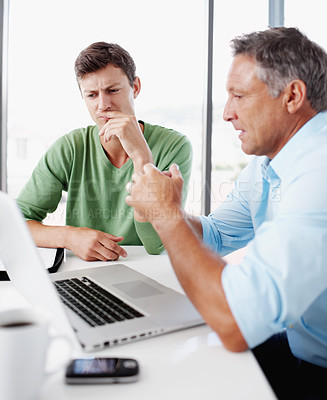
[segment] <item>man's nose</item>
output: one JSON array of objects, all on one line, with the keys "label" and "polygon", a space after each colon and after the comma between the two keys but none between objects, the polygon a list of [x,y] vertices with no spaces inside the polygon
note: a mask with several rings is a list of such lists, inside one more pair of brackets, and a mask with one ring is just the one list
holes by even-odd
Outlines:
[{"label": "man's nose", "polygon": [[230,99],[228,99],[225,105],[223,115],[223,119],[227,122],[229,122],[237,118],[236,115],[235,111],[232,106],[232,103]]},{"label": "man's nose", "polygon": [[99,103],[98,107],[99,111],[107,111],[111,109],[111,100],[109,95],[104,94],[100,94],[99,97]]}]

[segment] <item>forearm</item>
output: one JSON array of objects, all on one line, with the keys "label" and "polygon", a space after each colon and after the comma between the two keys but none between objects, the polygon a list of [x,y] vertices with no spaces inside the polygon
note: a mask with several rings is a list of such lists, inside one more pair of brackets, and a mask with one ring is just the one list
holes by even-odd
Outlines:
[{"label": "forearm", "polygon": [[199,239],[202,239],[203,235],[202,229],[202,225],[199,217],[195,216],[192,216],[188,214],[187,213],[185,217],[187,221],[187,222]]},{"label": "forearm", "polygon": [[117,244],[124,238],[121,236],[115,236],[108,233],[85,227],[63,226],[48,226],[36,221],[28,221],[28,225],[36,245],[40,247],[59,248],[66,248],[72,251],[77,256],[87,261],[94,261],[98,260],[102,261],[115,260],[121,256],[126,257],[127,255],[126,251]]},{"label": "forearm", "polygon": [[27,223],[33,238],[36,245],[40,247],[55,248],[67,248],[67,237],[69,232],[70,226],[53,226],[43,225],[41,222],[30,220]]},{"label": "forearm", "polygon": [[168,253],[176,274],[185,292],[206,321],[219,336],[226,347],[233,351],[242,351],[246,349],[247,345],[241,333],[231,312],[226,299],[222,285],[221,276],[225,263],[218,255],[210,251],[202,242],[197,235],[199,232],[199,225],[196,219],[182,216],[180,212],[180,216],[169,220],[158,220],[153,222],[153,226],[157,231]]},{"label": "forearm", "polygon": [[[135,224],[136,230],[141,241],[142,241],[143,245],[148,253],[153,255],[162,253],[165,249],[165,248],[161,240],[156,231],[153,227],[150,222],[139,222],[136,216],[135,220]],[[199,239],[202,239],[202,225],[199,218],[193,216],[187,215],[186,217],[188,223],[191,227],[193,231]]]},{"label": "forearm", "polygon": [[136,155],[132,158],[134,167],[134,172],[136,173],[143,172],[143,168],[145,164],[150,163],[154,164],[153,163],[153,159],[152,154],[146,143],[146,148],[141,152]]},{"label": "forearm", "polygon": [[186,216],[181,204],[183,181],[178,165],[174,164],[169,168],[170,176],[164,174],[151,164],[146,164],[144,168],[144,173],[140,175],[134,174],[131,194],[126,199],[127,204],[133,206],[136,212],[151,222],[160,237],[169,256],[177,276],[185,292],[206,321],[220,337],[225,347],[233,351],[242,351],[247,349],[247,345],[229,307],[222,285],[222,273],[226,263],[219,256],[204,245],[200,237],[202,232],[201,221],[196,217]]}]

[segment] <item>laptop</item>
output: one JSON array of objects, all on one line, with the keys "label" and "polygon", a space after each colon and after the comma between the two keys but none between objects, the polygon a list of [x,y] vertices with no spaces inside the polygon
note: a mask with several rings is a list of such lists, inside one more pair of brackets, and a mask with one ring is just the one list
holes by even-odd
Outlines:
[{"label": "laptop", "polygon": [[0,257],[12,282],[18,290],[34,308],[40,309],[47,314],[54,327],[60,332],[64,332],[86,352],[93,352],[108,347],[128,343],[203,324],[203,319],[186,296],[167,287],[123,264],[112,264],[107,266],[49,274],[44,267],[25,221],[15,201],[0,191]]}]

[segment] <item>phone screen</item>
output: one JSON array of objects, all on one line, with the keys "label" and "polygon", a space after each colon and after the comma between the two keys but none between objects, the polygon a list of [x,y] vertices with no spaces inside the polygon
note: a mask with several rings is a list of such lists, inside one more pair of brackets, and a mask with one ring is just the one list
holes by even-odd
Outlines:
[{"label": "phone screen", "polygon": [[73,368],[73,373],[79,375],[104,375],[113,374],[115,371],[117,363],[117,359],[113,358],[93,358],[89,359],[78,359],[74,361]]}]

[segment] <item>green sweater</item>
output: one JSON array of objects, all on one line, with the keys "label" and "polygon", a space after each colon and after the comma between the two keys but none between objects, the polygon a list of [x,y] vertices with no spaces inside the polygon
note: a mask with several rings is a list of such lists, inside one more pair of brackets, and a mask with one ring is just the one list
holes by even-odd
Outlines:
[{"label": "green sweater", "polygon": [[[113,166],[107,157],[100,142],[98,126],[88,126],[87,128],[77,129],[60,138],[54,143],[40,160],[31,177],[19,195],[17,202],[27,220],[43,221],[47,214],[55,211],[62,196],[62,190],[67,191],[66,220],[66,225],[92,228],[118,236],[124,236],[124,240],[119,244],[144,245],[149,254],[158,254],[163,251],[163,245],[150,223],[141,223],[134,220],[133,209],[126,204],[125,199],[127,195],[125,187],[130,180],[134,170],[131,158],[120,169]],[[144,123],[144,136],[152,152],[154,163],[160,170],[168,170],[172,163],[178,164],[184,180],[183,199],[184,205],[191,172],[192,156],[192,150],[191,145],[187,137],[175,131]]]}]

